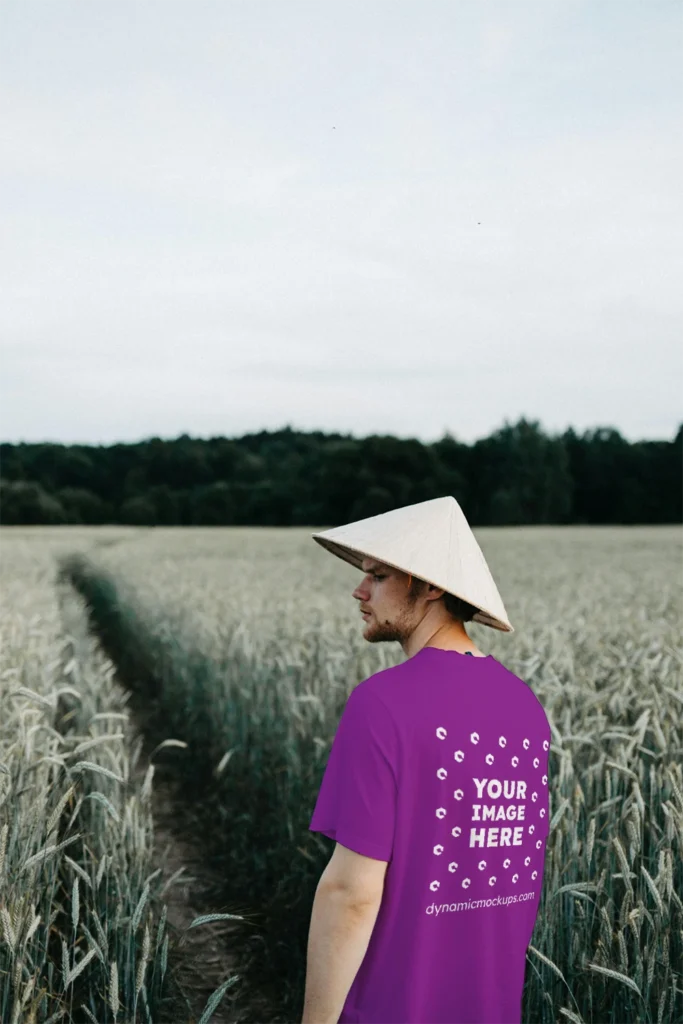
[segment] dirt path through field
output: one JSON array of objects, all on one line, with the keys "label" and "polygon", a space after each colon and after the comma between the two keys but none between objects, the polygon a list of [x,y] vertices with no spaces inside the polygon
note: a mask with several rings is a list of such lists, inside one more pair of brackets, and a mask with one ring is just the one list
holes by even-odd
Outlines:
[{"label": "dirt path through field", "polygon": [[[208,892],[219,880],[211,878],[203,861],[200,838],[187,831],[173,782],[164,779],[163,766],[155,770],[152,791],[152,810],[154,825],[153,870],[161,866],[164,882],[174,879],[162,895],[168,909],[168,922],[179,940],[168,956],[187,1004],[187,1013],[181,1018],[189,1024],[198,1021],[211,995],[226,979],[234,974],[234,956],[230,950],[230,934],[234,927],[231,921],[210,922],[188,930],[194,918],[222,911],[210,902]],[[242,1019],[229,1006],[238,982],[228,990],[210,1019],[211,1024],[237,1024]],[[179,1024],[179,1020],[168,1017],[168,1024]]]},{"label": "dirt path through field", "polygon": [[[227,920],[206,923],[190,928],[192,921],[201,916],[217,913],[238,913],[233,908],[217,905],[215,893],[220,893],[222,885],[207,863],[200,834],[192,813],[192,797],[183,783],[181,761],[168,755],[168,750],[155,751],[147,725],[150,709],[115,671],[114,680],[126,695],[125,704],[129,712],[133,745],[139,748],[131,773],[131,782],[137,790],[141,787],[151,761],[154,765],[151,793],[153,836],[151,873],[161,868],[162,899],[167,906],[167,924],[169,935],[169,965],[167,995],[156,1019],[158,1024],[197,1024],[212,994],[229,978],[235,975],[235,947],[231,935],[238,923]],[[63,624],[66,632],[72,636],[78,655],[88,658],[88,643],[94,642],[109,656],[101,640],[90,627],[87,609],[83,600],[67,583],[59,582],[57,588]],[[260,1011],[235,1005],[243,983],[239,978],[227,990],[210,1018],[209,1024],[239,1024],[258,1020]]]}]

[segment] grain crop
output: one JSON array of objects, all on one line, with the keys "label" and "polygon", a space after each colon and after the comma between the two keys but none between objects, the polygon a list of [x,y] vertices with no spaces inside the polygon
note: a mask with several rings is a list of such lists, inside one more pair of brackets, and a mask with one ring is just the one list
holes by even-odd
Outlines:
[{"label": "grain crop", "polygon": [[[149,730],[160,741],[170,736],[183,745],[168,751],[192,797],[208,855],[224,866],[223,905],[257,921],[258,935],[240,937],[244,973],[252,988],[269,994],[270,1021],[295,1021],[302,993],[305,942],[313,890],[334,844],[307,829],[334,732],[348,694],[365,677],[404,658],[398,645],[369,645],[363,640],[356,602],[350,596],[361,574],[312,543],[309,530],[265,528],[165,529],[132,530],[113,544],[95,548],[88,530],[73,536],[72,552],[86,555],[62,563],[62,575],[88,604],[92,630],[105,645],[123,683],[150,704]],[[540,910],[528,952],[523,1011],[524,1021],[683,1022],[683,685],[681,535],[676,527],[522,527],[475,530],[516,631],[509,637],[474,623],[467,628],[477,645],[532,685],[551,722],[550,773],[551,818]]]},{"label": "grain crop", "polygon": [[[2,608],[0,616],[0,699],[4,713],[0,725],[0,1020],[12,1024],[94,1020],[99,1024],[156,1020],[165,990],[169,936],[165,928],[165,907],[159,896],[159,871],[152,868],[151,772],[142,780],[135,775],[141,745],[131,730],[126,694],[114,681],[114,667],[89,631],[82,601],[70,587],[56,585],[56,556],[73,547],[75,531],[22,531],[2,530],[1,558]],[[98,541],[115,542],[122,531],[115,529],[98,534]]]}]

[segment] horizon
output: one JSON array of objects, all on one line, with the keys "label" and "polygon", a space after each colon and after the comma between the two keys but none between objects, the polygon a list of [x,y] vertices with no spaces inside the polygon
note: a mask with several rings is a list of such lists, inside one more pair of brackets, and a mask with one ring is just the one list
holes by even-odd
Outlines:
[{"label": "horizon", "polygon": [[[470,447],[478,441],[485,439],[506,426],[517,426],[509,421],[494,428],[489,434],[467,441],[453,434],[449,429],[445,429],[441,436],[430,440],[425,440],[415,435],[398,436],[392,433],[381,432],[355,433],[351,431],[325,430],[318,428],[297,428],[289,424],[278,427],[270,427],[247,431],[236,435],[218,434],[204,436],[182,433],[172,436],[149,435],[135,439],[100,441],[58,441],[43,438],[31,441],[0,439],[0,445],[60,445],[66,447],[96,447],[107,448],[119,445],[140,445],[155,441],[166,443],[174,443],[186,439],[192,442],[209,442],[215,440],[237,441],[262,434],[269,435],[287,433],[308,435],[318,433],[328,436],[338,436],[346,439],[360,442],[372,437],[389,437],[402,441],[417,441],[424,445],[430,445],[449,438],[457,443]],[[562,430],[550,432],[541,423],[537,425],[545,437],[556,437],[571,429],[579,438],[589,432],[616,431],[627,444],[635,444],[647,442],[662,442],[673,443],[683,427],[683,418],[676,427],[672,437],[641,438],[629,439],[614,425],[598,424],[594,426],[585,426],[581,431],[570,424]]]}]

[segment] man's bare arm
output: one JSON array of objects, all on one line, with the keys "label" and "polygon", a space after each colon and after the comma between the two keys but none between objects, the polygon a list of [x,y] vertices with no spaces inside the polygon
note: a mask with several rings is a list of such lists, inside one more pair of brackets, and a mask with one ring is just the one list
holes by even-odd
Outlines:
[{"label": "man's bare arm", "polygon": [[352,901],[345,891],[319,884],[314,900],[308,939],[306,984],[302,1024],[337,1024],[346,998],[367,950],[380,907],[381,897],[362,903]]}]

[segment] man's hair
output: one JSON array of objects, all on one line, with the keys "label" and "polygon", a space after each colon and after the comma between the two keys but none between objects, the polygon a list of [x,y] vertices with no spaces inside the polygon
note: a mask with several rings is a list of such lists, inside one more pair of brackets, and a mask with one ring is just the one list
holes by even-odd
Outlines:
[{"label": "man's hair", "polygon": [[[474,616],[480,609],[448,592],[445,591],[441,599],[447,611],[452,618],[463,623],[472,620]],[[408,599],[412,604],[419,594],[427,584],[423,580],[412,576],[408,590]]]}]

